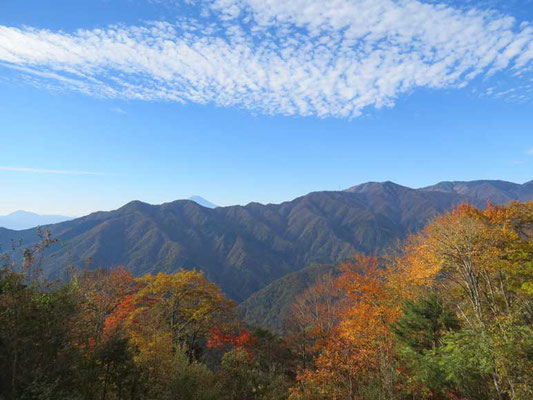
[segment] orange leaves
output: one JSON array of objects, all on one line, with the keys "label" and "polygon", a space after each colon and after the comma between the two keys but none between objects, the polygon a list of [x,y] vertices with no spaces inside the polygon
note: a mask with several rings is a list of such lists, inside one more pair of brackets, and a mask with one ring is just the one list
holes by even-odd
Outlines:
[{"label": "orange leaves", "polygon": [[402,264],[394,265],[380,266],[377,257],[357,256],[353,262],[346,264],[342,267],[343,273],[338,280],[339,287],[346,295],[346,304],[341,325],[351,325],[350,331],[360,331],[364,332],[370,329],[375,329],[379,326],[388,325],[398,317],[399,307],[403,301],[412,295],[405,290],[413,279],[410,275],[419,273]]},{"label": "orange leaves", "polygon": [[342,297],[336,310],[336,324],[328,333],[328,337],[321,344],[318,355],[315,359],[315,369],[300,372],[298,379],[301,385],[301,391],[295,390],[292,397],[296,398],[312,388],[323,393],[316,398],[355,398],[359,387],[375,379],[389,382],[394,372],[396,356],[393,337],[390,327],[400,314],[400,306],[404,298],[405,281],[408,277],[409,271],[394,265],[389,268],[385,268],[379,264],[377,257],[368,257],[359,255],[351,262],[341,266],[342,274],[336,279],[335,287]]},{"label": "orange leaves", "polygon": [[76,277],[75,285],[77,286],[80,304],[79,319],[75,332],[76,340],[80,342],[80,345],[90,340],[96,344],[100,341],[104,332],[104,327],[106,323],[106,319],[113,313],[126,296],[134,291],[136,286],[135,280],[131,274],[122,267],[117,267],[110,270],[104,270],[100,269],[91,271],[86,271]]},{"label": "orange leaves", "polygon": [[[318,390],[317,398],[355,398],[360,398],[357,393],[368,385],[382,388],[384,397],[398,389],[395,379],[399,357],[396,350],[396,340],[390,328],[401,315],[401,306],[405,300],[415,297],[423,287],[432,283],[436,275],[436,269],[430,264],[412,262],[413,252],[390,259],[383,265],[378,258],[359,255],[352,261],[341,266],[342,273],[335,281],[335,289],[339,294],[338,304],[335,310],[335,325],[328,332],[327,338],[320,343],[319,354],[314,360],[315,368],[301,371],[298,377],[301,387],[293,392],[293,398],[304,398],[311,395],[309,391]],[[417,246],[423,243],[412,242],[412,246]]]},{"label": "orange leaves", "polygon": [[135,304],[134,302],[136,294],[132,293],[133,294],[126,295],[118,305],[114,311],[106,317],[104,325],[104,336],[123,326],[124,322],[130,317],[135,310]]},{"label": "orange leaves", "polygon": [[388,349],[391,345],[391,334],[389,326],[395,321],[399,314],[400,298],[397,294],[398,283],[395,279],[397,273],[380,267],[376,257],[363,257],[359,256],[354,263],[348,264],[343,267],[344,273],[339,279],[339,284],[347,296],[347,303],[339,329],[339,336],[349,342],[350,346],[357,349],[353,362],[366,368],[374,365],[377,358],[377,352],[383,350],[384,345]]}]

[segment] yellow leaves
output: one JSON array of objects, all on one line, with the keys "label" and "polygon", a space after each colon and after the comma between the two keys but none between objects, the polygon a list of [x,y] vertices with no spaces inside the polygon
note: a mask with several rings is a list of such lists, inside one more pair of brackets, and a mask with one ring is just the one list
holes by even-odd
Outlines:
[{"label": "yellow leaves", "polygon": [[390,325],[398,317],[399,309],[402,299],[402,282],[398,280],[404,272],[398,269],[386,269],[379,266],[378,261],[375,257],[358,257],[357,264],[345,265],[344,274],[340,279],[341,286],[348,295],[348,305],[345,311],[343,319],[339,327],[339,335],[357,349],[357,357],[368,363],[373,359],[380,346],[391,341]]},{"label": "yellow leaves", "polygon": [[167,313],[180,313],[188,318],[188,320],[200,320],[212,318],[219,311],[227,311],[234,306],[233,302],[227,300],[216,285],[205,280],[203,273],[194,271],[182,270],[175,274],[170,274],[159,273],[157,276],[147,275],[137,280],[144,286],[137,294],[136,298],[141,309],[146,308],[166,308]]},{"label": "yellow leaves", "polygon": [[523,293],[529,296],[533,296],[533,281],[528,281],[530,282],[525,282],[521,284],[520,289]]},{"label": "yellow leaves", "polygon": [[494,206],[489,204],[487,210],[480,210],[472,206],[462,205],[452,212],[435,220],[421,234],[411,238],[406,252],[407,256],[406,261],[410,264],[428,270],[432,267],[438,267],[435,272],[446,277],[450,289],[464,294],[467,299],[467,306],[472,307],[479,318],[486,314],[482,309],[487,307],[493,316],[502,311],[502,303],[509,307],[517,295],[531,293],[529,288],[533,281],[533,203],[520,203],[516,202],[506,206]]},{"label": "yellow leaves", "polygon": [[137,353],[135,360],[140,363],[147,364],[156,359],[158,364],[162,362],[169,356],[172,356],[173,352],[171,337],[170,333],[160,333],[143,336],[137,336],[135,341],[133,341],[139,351]]},{"label": "yellow leaves", "polygon": [[155,335],[168,340],[170,348],[175,350],[183,346],[190,358],[196,342],[210,331],[215,326],[221,329],[227,324],[233,322],[233,313],[234,303],[226,298],[216,285],[207,281],[202,272],[181,270],[177,273],[173,274],[160,273],[154,276],[146,275],[137,279],[140,288],[136,294],[132,304],[134,309],[128,320],[127,328],[134,343],[141,347],[152,341]]}]

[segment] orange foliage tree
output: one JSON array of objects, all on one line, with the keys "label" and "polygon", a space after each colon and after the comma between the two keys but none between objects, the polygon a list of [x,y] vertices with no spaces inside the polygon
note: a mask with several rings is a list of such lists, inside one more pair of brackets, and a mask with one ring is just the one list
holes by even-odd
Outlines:
[{"label": "orange foliage tree", "polygon": [[341,268],[342,273],[336,280],[335,288],[342,293],[343,298],[336,309],[338,323],[330,329],[328,339],[318,348],[319,354],[315,359],[315,368],[301,371],[298,377],[298,385],[293,389],[292,399],[352,399],[381,398],[394,399],[399,391],[397,354],[391,326],[401,314],[401,306],[405,300],[413,297],[427,286],[432,284],[436,274],[436,269],[425,269],[415,264],[406,263],[402,257],[389,259],[385,266],[380,264],[378,258],[358,255],[352,262],[344,264]]},{"label": "orange foliage tree", "polygon": [[74,284],[77,288],[77,292],[80,298],[80,313],[77,326],[78,337],[81,343],[94,345],[103,339],[107,318],[114,314],[124,300],[125,297],[134,293],[138,286],[133,276],[122,265],[108,270],[99,269],[91,271],[86,271],[75,277]]}]

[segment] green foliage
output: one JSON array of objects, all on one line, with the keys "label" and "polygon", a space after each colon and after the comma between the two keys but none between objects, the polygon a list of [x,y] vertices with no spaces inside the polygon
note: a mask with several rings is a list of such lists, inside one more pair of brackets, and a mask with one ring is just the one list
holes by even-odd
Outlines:
[{"label": "green foliage", "polygon": [[177,353],[175,365],[176,369],[169,384],[170,393],[169,400],[188,400],[192,399],[203,400],[215,400],[220,398],[221,394],[221,387],[214,373],[207,368],[204,364],[197,362],[189,363],[186,354],[182,353]]},{"label": "green foliage", "polygon": [[223,356],[221,368],[219,374],[224,390],[223,398],[229,400],[274,400],[287,398],[290,382],[284,374],[280,374],[275,368],[271,368],[265,369],[260,360],[256,359],[244,350],[240,349],[236,349],[227,353]]},{"label": "green foliage", "polygon": [[[27,398],[64,398],[64,390],[74,384],[72,376],[74,366],[73,362],[77,356],[77,351],[69,346],[69,325],[75,315],[75,299],[69,286],[58,287],[54,285],[47,285],[46,291],[28,285],[21,274],[5,270],[0,273],[0,371],[0,398],[10,399]],[[63,377],[61,385],[57,381]]]},{"label": "green foliage", "polygon": [[[453,387],[448,373],[443,368],[438,358],[445,339],[449,338],[449,333],[459,330],[460,324],[454,313],[445,305],[437,293],[432,292],[425,296],[421,296],[414,301],[407,300],[402,308],[402,317],[392,326],[392,330],[399,342],[399,351],[409,371],[410,377],[409,382],[406,386],[408,390],[431,394],[434,399],[444,398],[447,392]],[[461,364],[462,368],[467,364]]]},{"label": "green foliage", "polygon": [[441,345],[443,336],[448,332],[459,329],[459,321],[453,312],[444,305],[437,293],[433,292],[428,295],[417,299],[414,301],[407,300],[402,309],[403,316],[395,323],[392,329],[400,341],[410,348],[414,351],[421,353],[425,350],[429,350],[434,349]]},{"label": "green foliage", "polygon": [[220,398],[220,385],[213,372],[208,369],[204,364],[195,361],[191,363],[186,353],[182,351],[178,351],[169,355],[168,359],[162,361],[162,368],[147,368],[147,364],[140,365],[141,377],[138,383],[143,386],[138,392],[137,396],[143,399],[172,400],[188,400],[192,399],[205,400],[214,400]]}]

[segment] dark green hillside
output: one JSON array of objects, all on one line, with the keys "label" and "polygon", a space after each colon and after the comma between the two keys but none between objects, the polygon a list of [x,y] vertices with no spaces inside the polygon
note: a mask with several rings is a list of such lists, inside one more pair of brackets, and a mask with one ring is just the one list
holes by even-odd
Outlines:
[{"label": "dark green hillside", "polygon": [[271,283],[267,286],[253,294],[238,306],[243,319],[251,326],[265,326],[277,332],[282,333],[285,329],[284,324],[286,319],[290,313],[290,309],[297,295],[302,292],[315,282],[318,277],[323,274],[335,271],[335,266],[326,264],[317,264],[305,268],[287,275]]}]

